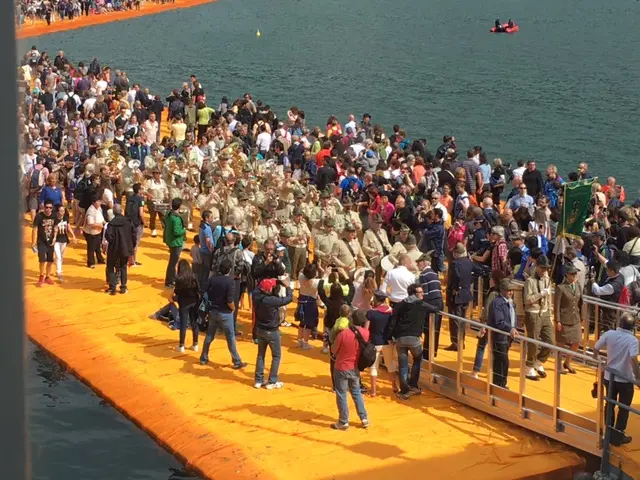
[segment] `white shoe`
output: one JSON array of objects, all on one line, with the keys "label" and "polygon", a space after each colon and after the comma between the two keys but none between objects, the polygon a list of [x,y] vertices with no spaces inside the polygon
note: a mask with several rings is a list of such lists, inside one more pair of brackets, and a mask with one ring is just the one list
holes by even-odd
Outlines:
[{"label": "white shoe", "polygon": [[532,367],[528,369],[525,375],[527,379],[538,381],[539,379],[538,375],[536,371],[533,367]]},{"label": "white shoe", "polygon": [[153,231],[152,229],[151,236],[153,237],[157,237],[157,231],[155,228]]},{"label": "white shoe", "polygon": [[321,351],[322,351],[323,354],[327,354],[329,351],[328,347],[324,346],[326,347],[323,347]]},{"label": "white shoe", "polygon": [[472,376],[474,379],[478,379],[478,372],[474,372],[473,371]]},{"label": "white shoe", "polygon": [[265,388],[270,390],[275,389],[280,389],[284,386],[283,382],[277,382],[275,383],[268,383]]},{"label": "white shoe", "polygon": [[302,350],[310,350],[314,347],[308,343],[303,343],[301,347]]},{"label": "white shoe", "polygon": [[188,230],[193,230],[193,223],[189,222],[191,223],[188,223]]},{"label": "white shoe", "polygon": [[303,348],[303,342],[302,340],[298,340],[297,343],[297,347],[299,348]]},{"label": "white shoe", "polygon": [[261,389],[263,385],[264,384],[256,382],[254,385],[254,388],[259,389]]},{"label": "white shoe", "polygon": [[185,349],[185,347],[183,346],[177,346],[176,348],[176,352],[183,353],[184,353]]},{"label": "white shoe", "polygon": [[192,351],[197,352],[199,351],[199,345],[197,344],[195,344],[190,347],[190,348]]}]

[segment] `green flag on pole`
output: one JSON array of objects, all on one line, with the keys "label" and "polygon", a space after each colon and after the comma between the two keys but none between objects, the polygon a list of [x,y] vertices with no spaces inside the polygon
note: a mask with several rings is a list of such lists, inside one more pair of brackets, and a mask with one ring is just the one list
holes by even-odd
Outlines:
[{"label": "green flag on pole", "polygon": [[589,211],[589,205],[592,194],[592,184],[596,179],[583,180],[564,184],[564,199],[561,218],[558,227],[558,235],[576,236],[579,237],[583,233],[584,223],[587,218]]}]

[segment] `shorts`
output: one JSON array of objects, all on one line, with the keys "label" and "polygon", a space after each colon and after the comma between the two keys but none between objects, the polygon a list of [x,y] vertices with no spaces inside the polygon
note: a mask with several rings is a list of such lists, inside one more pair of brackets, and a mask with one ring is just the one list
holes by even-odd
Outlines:
[{"label": "shorts", "polygon": [[39,263],[53,263],[54,259],[54,247],[51,245],[42,244],[38,244],[37,249],[38,247],[38,255]]},{"label": "shorts", "polygon": [[377,345],[376,348],[376,358],[374,363],[370,369],[370,376],[378,376],[378,369],[380,362],[382,356],[384,358],[384,362],[389,373],[393,373],[397,372],[398,368],[398,364],[397,351],[394,345]]},{"label": "shorts", "polygon": [[38,194],[32,195],[31,194],[27,196],[27,206],[28,210],[35,210],[37,211],[39,207],[39,198]]}]

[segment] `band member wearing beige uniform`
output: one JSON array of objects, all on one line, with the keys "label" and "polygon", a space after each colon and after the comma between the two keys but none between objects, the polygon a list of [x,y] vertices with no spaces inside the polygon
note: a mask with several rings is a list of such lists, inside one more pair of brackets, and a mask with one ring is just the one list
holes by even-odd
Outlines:
[{"label": "band member wearing beige uniform", "polygon": [[362,244],[363,251],[375,271],[377,284],[381,284],[383,273],[380,263],[383,257],[389,254],[392,248],[388,238],[387,232],[380,226],[385,222],[380,215],[376,215],[370,222],[370,227],[364,234]]},{"label": "band member wearing beige uniform", "polygon": [[291,235],[288,240],[289,253],[291,264],[291,277],[295,283],[295,280],[306,265],[307,261],[308,242],[312,234],[303,218],[303,213],[301,209],[296,209],[293,211],[294,221],[289,227]]},{"label": "band member wearing beige uniform", "polygon": [[352,225],[347,225],[344,230],[343,238],[335,243],[332,250],[332,260],[338,268],[339,272],[347,278],[351,278],[358,268],[371,268],[369,263],[362,250],[360,243],[357,239],[356,228]]},{"label": "band member wearing beige uniform", "polygon": [[314,235],[314,259],[323,270],[326,270],[329,266],[331,262],[331,256],[334,244],[340,240],[339,235],[335,232],[333,228],[335,224],[334,220],[330,218],[326,218],[323,224],[323,228]]}]

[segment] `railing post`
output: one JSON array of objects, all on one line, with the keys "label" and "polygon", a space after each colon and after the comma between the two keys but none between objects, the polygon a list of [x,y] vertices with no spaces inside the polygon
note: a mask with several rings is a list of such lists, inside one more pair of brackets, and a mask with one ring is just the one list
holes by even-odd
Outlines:
[{"label": "railing post", "polygon": [[487,371],[486,393],[487,399],[487,403],[491,404],[491,388],[493,376],[493,354],[494,356],[493,347],[493,338],[494,332],[491,330],[487,330],[487,342],[485,350],[488,350]]},{"label": "railing post", "polygon": [[482,276],[479,278],[478,287],[478,310],[480,316],[482,311],[483,306],[484,294],[484,279]]},{"label": "railing post", "polygon": [[[605,421],[605,433],[603,447],[601,468],[601,472],[605,474],[610,473],[610,450],[611,432],[613,429],[613,414],[614,406],[612,402],[613,398],[613,388],[607,388],[607,395]],[[612,387],[615,380],[615,373],[610,372],[609,386]]]},{"label": "railing post", "polygon": [[562,363],[561,365],[562,357],[561,352],[555,349],[555,366],[554,379],[553,402],[553,416],[554,430],[558,433],[558,410],[560,406],[560,393],[561,373]]},{"label": "railing post", "polygon": [[596,394],[597,403],[596,408],[596,430],[597,442],[598,448],[602,448],[602,444],[603,436],[602,432],[603,416],[602,408],[603,404],[602,392],[603,382],[603,364],[599,360],[597,367],[596,380],[595,384],[597,389]]},{"label": "railing post", "polygon": [[589,337],[590,317],[589,312],[590,308],[588,303],[583,301],[581,309],[581,317],[583,320],[583,351],[585,354],[589,345]]},{"label": "railing post", "polygon": [[526,361],[526,337],[521,336],[520,349],[520,367],[519,390],[519,396],[518,401],[520,412],[521,418],[525,418],[524,409],[524,405],[525,383],[526,379],[525,375]]},{"label": "railing post", "polygon": [[464,347],[464,341],[466,330],[466,322],[461,320],[454,320],[458,323],[457,338],[457,359],[456,380],[456,384],[458,396],[462,394],[462,390],[461,377],[462,372],[464,363],[463,359]]},{"label": "railing post", "polygon": [[594,346],[595,344],[599,338],[599,319],[600,309],[598,304],[596,304],[594,310]]},{"label": "railing post", "polygon": [[434,383],[433,374],[433,369],[432,364],[434,360],[435,338],[435,316],[439,313],[434,313],[428,315],[429,329],[429,338],[427,339],[429,348],[428,363],[428,374],[430,383]]}]

